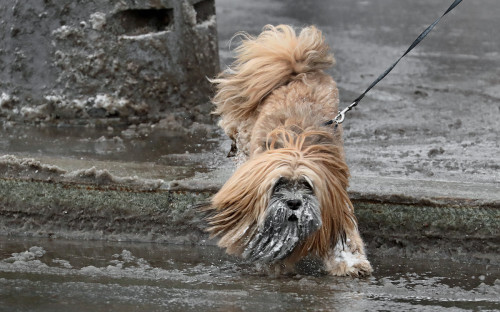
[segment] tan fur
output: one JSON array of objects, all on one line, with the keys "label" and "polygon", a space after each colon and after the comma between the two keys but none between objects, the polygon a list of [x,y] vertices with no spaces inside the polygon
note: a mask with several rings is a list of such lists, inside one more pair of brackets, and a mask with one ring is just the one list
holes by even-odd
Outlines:
[{"label": "tan fur", "polygon": [[[338,90],[332,78],[321,71],[334,64],[334,60],[320,31],[313,26],[305,28],[297,36],[292,27],[281,25],[276,27],[266,26],[261,34],[256,38],[246,35],[236,51],[238,57],[232,67],[213,80],[217,90],[213,101],[216,106],[216,113],[222,115],[220,125],[231,138],[236,141],[239,152],[246,160],[213,198],[211,203],[210,234],[220,237],[219,246],[226,248],[228,253],[240,254],[263,221],[272,186],[280,177],[297,178],[304,176],[311,180],[320,204],[322,227],[296,248],[286,261],[291,264],[311,252],[330,262],[339,237],[347,233],[353,237],[353,252],[364,254],[362,243],[358,233],[352,205],[347,194],[349,171],[344,159],[341,127],[334,131],[332,127],[326,127],[321,124],[334,117],[338,110]],[[327,268],[334,274],[338,274],[333,262]]]},{"label": "tan fur", "polygon": [[216,107],[215,113],[222,116],[220,125],[230,137],[236,140],[240,151],[248,153],[248,144],[253,125],[259,114],[258,110],[262,100],[278,87],[288,84],[291,80],[303,80],[305,73],[319,72],[335,63],[332,55],[328,53],[329,48],[325,43],[321,33],[314,27],[304,28],[297,37],[294,29],[288,26],[282,25],[276,27],[268,25],[256,39],[246,33],[239,47],[235,49],[237,57],[231,68],[221,73],[216,79],[212,80],[216,87],[217,91],[215,96],[212,100]]}]

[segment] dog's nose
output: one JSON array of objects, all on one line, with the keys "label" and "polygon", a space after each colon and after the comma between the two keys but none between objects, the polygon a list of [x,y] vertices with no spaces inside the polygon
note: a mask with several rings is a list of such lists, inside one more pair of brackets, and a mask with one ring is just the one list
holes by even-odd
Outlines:
[{"label": "dog's nose", "polygon": [[295,210],[299,209],[302,204],[302,201],[299,199],[294,199],[292,200],[288,200],[286,203],[289,209],[290,208],[291,210]]}]

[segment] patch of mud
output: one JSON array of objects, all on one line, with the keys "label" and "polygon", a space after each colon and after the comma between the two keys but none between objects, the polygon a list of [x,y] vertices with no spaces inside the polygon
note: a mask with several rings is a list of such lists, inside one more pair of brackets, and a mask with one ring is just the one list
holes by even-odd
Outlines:
[{"label": "patch of mud", "polygon": [[62,311],[67,308],[94,307],[99,311],[125,311],[131,309],[196,311],[200,309],[231,310],[336,310],[362,311],[371,310],[401,311],[405,310],[442,311],[496,310],[500,308],[500,268],[493,266],[470,265],[435,261],[413,261],[403,258],[371,258],[375,271],[374,276],[367,279],[342,278],[323,275],[298,275],[275,277],[264,276],[252,266],[228,256],[219,249],[212,247],[195,247],[162,245],[59,241],[6,239],[0,245],[0,303],[7,309],[18,309],[22,307],[34,311],[41,311],[49,308],[53,311]]},{"label": "patch of mud", "polygon": [[226,166],[231,162],[225,156],[229,147],[229,139],[221,139],[220,130],[214,126],[194,123],[190,128],[183,128],[173,120],[156,123],[143,123],[120,126],[91,127],[72,125],[59,126],[35,125],[25,125],[11,122],[3,124],[5,131],[0,132],[0,150],[4,155],[0,157],[0,172],[4,178],[31,179],[41,181],[46,181],[102,185],[119,184],[141,189],[168,189],[168,185],[164,181],[182,180],[198,174],[210,172]]}]

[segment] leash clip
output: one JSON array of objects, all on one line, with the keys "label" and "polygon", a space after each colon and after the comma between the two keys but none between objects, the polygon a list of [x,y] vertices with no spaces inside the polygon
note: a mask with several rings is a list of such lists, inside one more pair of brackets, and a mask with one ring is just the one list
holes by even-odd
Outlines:
[{"label": "leash clip", "polygon": [[346,108],[338,113],[337,115],[333,120],[337,125],[342,123],[343,122],[345,118],[345,114],[349,109],[349,107]]},{"label": "leash clip", "polygon": [[337,125],[341,124],[344,120],[345,118],[345,114],[358,104],[359,100],[355,100],[353,103],[348,106],[338,113],[336,117],[333,120]]},{"label": "leash clip", "polygon": [[336,127],[341,124],[344,120],[345,118],[345,114],[355,106],[358,104],[359,100],[355,100],[354,102],[345,108],[337,114],[334,118],[323,123],[324,126],[328,126],[334,124],[335,122],[335,127]]}]

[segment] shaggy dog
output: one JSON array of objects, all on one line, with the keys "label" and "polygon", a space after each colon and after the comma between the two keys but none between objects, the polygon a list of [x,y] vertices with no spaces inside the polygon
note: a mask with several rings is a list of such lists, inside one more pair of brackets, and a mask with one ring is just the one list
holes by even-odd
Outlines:
[{"label": "shaggy dog", "polygon": [[332,127],[324,125],[325,121],[334,118],[338,111],[338,90],[332,78],[322,71],[334,64],[334,59],[320,31],[313,26],[302,29],[299,35],[289,26],[282,25],[275,27],[267,25],[257,38],[244,34],[240,45],[236,50],[236,59],[232,66],[212,81],[217,89],[213,101],[216,106],[216,113],[221,116],[220,126],[234,142],[241,165],[213,198],[208,209],[210,213],[208,232],[220,238],[218,244],[231,254],[237,254],[250,261],[266,265],[280,273],[283,268],[289,270],[299,260],[309,254],[321,258],[326,271],[333,275],[363,276],[371,273],[372,269],[365,255],[363,243],[359,234],[352,204],[347,193],[349,171],[344,158],[341,126]]}]

